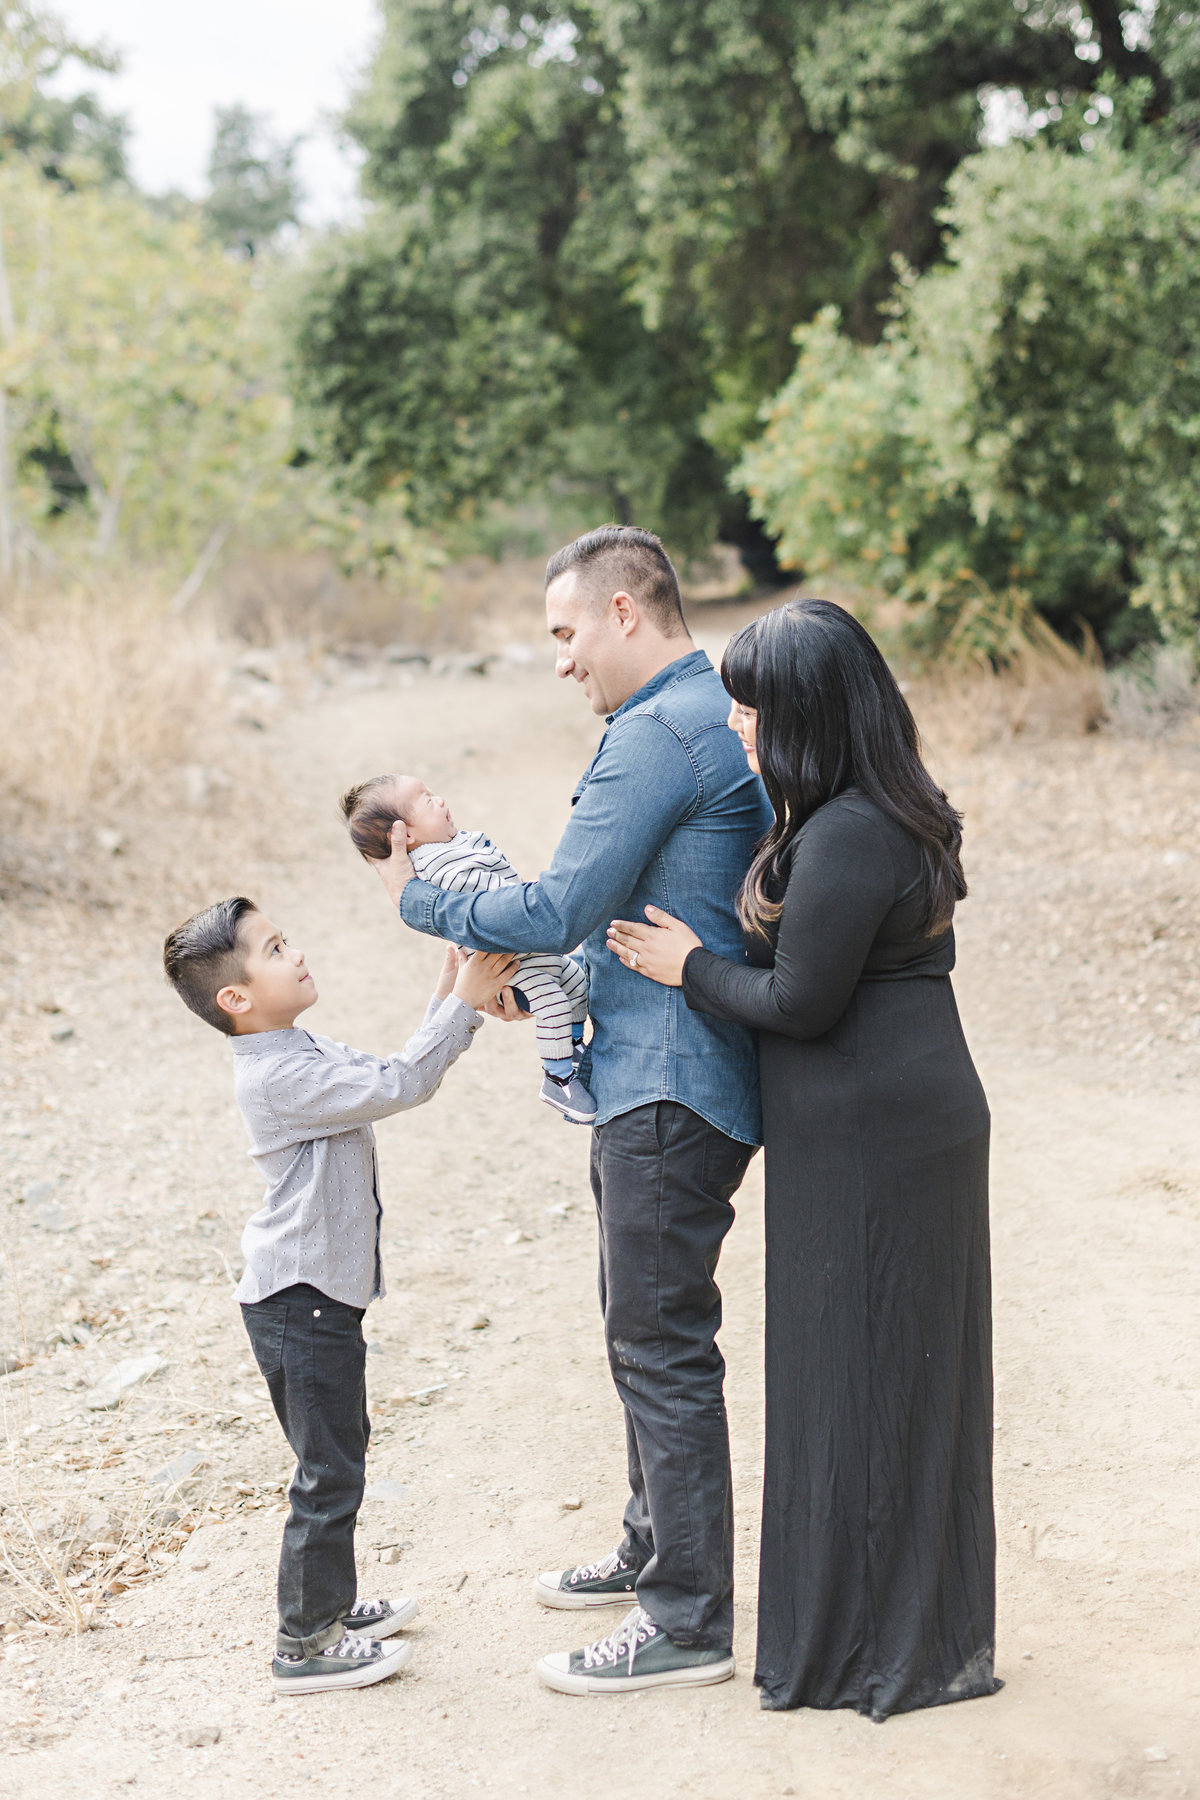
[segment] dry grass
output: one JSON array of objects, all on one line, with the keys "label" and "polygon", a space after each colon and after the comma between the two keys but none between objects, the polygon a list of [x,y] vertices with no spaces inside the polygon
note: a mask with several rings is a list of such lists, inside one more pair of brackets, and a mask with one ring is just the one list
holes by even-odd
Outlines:
[{"label": "dry grass", "polygon": [[1080,657],[1073,665],[1047,657],[1028,656],[1021,664],[1001,671],[959,666],[936,668],[904,686],[925,738],[942,754],[968,754],[1014,739],[1045,741],[1083,736],[1101,729],[1107,717],[1104,670]]},{"label": "dry grass", "polygon": [[33,810],[49,819],[76,822],[96,807],[120,807],[155,783],[166,769],[188,762],[218,703],[221,651],[211,630],[170,619],[151,591],[128,586],[111,590],[36,593],[13,599],[0,614],[0,797],[10,816]]}]

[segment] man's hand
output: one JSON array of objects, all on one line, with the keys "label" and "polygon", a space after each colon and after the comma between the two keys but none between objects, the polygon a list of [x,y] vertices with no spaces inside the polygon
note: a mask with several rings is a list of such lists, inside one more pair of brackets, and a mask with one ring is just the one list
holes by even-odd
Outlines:
[{"label": "man's hand", "polygon": [[508,1022],[527,1022],[533,1017],[532,1013],[524,1010],[519,1006],[514,996],[512,986],[505,986],[499,995],[480,1009],[489,1016]]},{"label": "man's hand", "polygon": [[386,860],[369,859],[378,873],[393,905],[398,906],[403,889],[411,879],[415,879],[415,873],[406,848],[406,827],[403,821],[394,821],[390,829],[389,840],[391,847],[391,856]]}]

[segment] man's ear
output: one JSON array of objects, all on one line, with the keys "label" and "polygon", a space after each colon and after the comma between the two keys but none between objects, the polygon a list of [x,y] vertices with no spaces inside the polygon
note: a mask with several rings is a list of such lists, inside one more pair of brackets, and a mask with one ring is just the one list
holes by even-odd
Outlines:
[{"label": "man's ear", "polygon": [[234,1016],[245,1015],[251,1008],[252,1002],[250,997],[243,988],[230,985],[220,990],[215,997],[217,1006],[222,1010]]},{"label": "man's ear", "polygon": [[623,590],[618,590],[612,597],[610,603],[617,625],[624,635],[628,635],[636,627],[640,616],[637,604],[633,597]]}]

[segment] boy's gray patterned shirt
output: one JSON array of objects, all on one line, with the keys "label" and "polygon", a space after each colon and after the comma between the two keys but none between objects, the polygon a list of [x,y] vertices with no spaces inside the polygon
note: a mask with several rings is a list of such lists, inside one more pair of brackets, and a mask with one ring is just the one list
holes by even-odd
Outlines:
[{"label": "boy's gray patterned shirt", "polygon": [[397,1055],[381,1058],[298,1028],[232,1037],[236,1099],[252,1143],[249,1154],[267,1183],[262,1207],[248,1222],[241,1241],[246,1266],[235,1295],[240,1303],[254,1303],[285,1287],[306,1282],[341,1303],[363,1308],[384,1293],[379,1243],[381,1211],[372,1121],[422,1104],[435,1093],[447,1069],[469,1045],[483,1018],[454,996],[443,1001],[431,1000],[422,1026]]}]

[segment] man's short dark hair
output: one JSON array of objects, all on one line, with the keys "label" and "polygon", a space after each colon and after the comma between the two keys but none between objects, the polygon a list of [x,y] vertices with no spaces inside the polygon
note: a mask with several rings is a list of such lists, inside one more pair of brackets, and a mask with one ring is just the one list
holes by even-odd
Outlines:
[{"label": "man's short dark hair", "polygon": [[614,592],[626,591],[635,599],[663,635],[672,636],[686,632],[677,573],[660,539],[654,533],[633,526],[607,525],[588,532],[554,554],[546,567],[546,587],[568,570],[576,570],[587,601],[604,606]]},{"label": "man's short dark hair", "polygon": [[243,919],[260,909],[245,896],[236,896],[219,902],[192,917],[170,933],[164,943],[163,960],[167,979],[191,1011],[206,1022],[229,1036],[235,1034],[235,1019],[216,1004],[216,996],[224,987],[245,979],[245,953],[238,936]]}]

